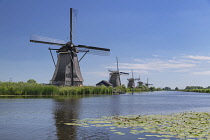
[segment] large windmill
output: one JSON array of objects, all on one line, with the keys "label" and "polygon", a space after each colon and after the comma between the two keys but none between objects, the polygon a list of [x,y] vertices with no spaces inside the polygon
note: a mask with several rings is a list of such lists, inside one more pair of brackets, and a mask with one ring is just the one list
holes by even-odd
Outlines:
[{"label": "large windmill", "polygon": [[[44,37],[36,36],[32,36],[30,40],[30,42],[32,42],[39,43],[62,46],[58,49],[53,49],[49,48],[50,52],[52,51],[50,50],[56,50],[58,58],[57,59],[57,64],[55,65],[55,69],[54,74],[52,78],[52,84],[56,85],[69,86],[79,86],[83,85],[83,80],[84,82],[80,69],[79,62],[86,54],[86,53],[90,53],[98,55],[105,55],[109,54],[110,49],[104,48],[95,47],[83,45],[74,45],[73,42],[72,36],[73,28],[72,30],[73,24],[73,10],[74,9],[70,8],[70,41],[66,43],[63,42],[65,41],[59,41],[57,40]],[[83,55],[79,61],[78,60],[77,52],[78,53],[80,52],[85,52],[85,54]],[[51,52],[52,57],[53,59],[53,56]]]},{"label": "large windmill", "polygon": [[110,73],[109,76],[110,74],[109,81],[113,86],[114,87],[120,86],[121,84],[120,75],[129,75],[129,73],[124,72],[120,72],[119,70],[118,63],[118,59],[116,56],[117,66],[117,70],[115,71],[109,70]]}]

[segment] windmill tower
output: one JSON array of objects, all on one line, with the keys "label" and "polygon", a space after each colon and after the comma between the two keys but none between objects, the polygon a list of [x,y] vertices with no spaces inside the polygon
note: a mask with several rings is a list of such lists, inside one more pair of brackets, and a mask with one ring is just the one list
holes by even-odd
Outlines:
[{"label": "windmill tower", "polygon": [[141,77],[137,78],[134,78],[133,73],[133,69],[132,71],[132,78],[126,79],[128,80],[128,84],[127,87],[130,88],[134,88],[135,86],[135,81],[138,80],[139,82],[140,78]]},{"label": "windmill tower", "polygon": [[147,77],[147,81],[148,82],[144,84],[148,87],[150,86],[148,85],[152,85],[154,84],[149,84],[148,80],[149,81]]},{"label": "windmill tower", "polygon": [[119,70],[118,63],[118,59],[116,56],[117,66],[117,70],[115,71],[109,70],[110,73],[109,76],[110,74],[109,81],[113,86],[114,87],[120,86],[121,84],[120,75],[129,75],[129,73],[124,72],[120,72]]},{"label": "windmill tower", "polygon": [[137,77],[138,83],[137,81],[138,85],[137,84],[138,87],[143,85],[143,83],[144,82],[140,81],[140,74],[138,79]]},{"label": "windmill tower", "polygon": [[[69,86],[79,86],[83,85],[83,80],[84,82],[80,69],[79,62],[87,53],[91,53],[97,55],[105,55],[109,54],[110,50],[111,49],[95,47],[83,45],[74,45],[73,43],[73,39],[72,35],[73,29],[72,30],[73,24],[73,10],[74,9],[70,8],[70,41],[66,43],[63,41],[47,38],[46,37],[34,36],[31,37],[30,42],[47,44],[61,46],[59,49],[53,49],[49,48],[55,67],[54,76],[53,74],[52,80],[52,84],[56,85]],[[57,57],[57,62],[56,66],[55,63],[51,50],[56,50],[58,58]],[[78,60],[77,52],[78,54],[80,52],[85,52],[85,53],[79,61]]]}]

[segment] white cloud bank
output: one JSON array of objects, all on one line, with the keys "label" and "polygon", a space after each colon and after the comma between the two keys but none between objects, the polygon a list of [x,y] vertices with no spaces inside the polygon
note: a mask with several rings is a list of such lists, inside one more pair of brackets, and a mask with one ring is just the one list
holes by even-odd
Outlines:
[{"label": "white cloud bank", "polygon": [[192,59],[197,60],[210,60],[210,56],[206,56],[192,55],[186,55],[188,56],[183,56],[183,57]]},{"label": "white cloud bank", "polygon": [[[191,68],[196,66],[197,65],[190,62],[179,61],[173,60],[169,60],[153,59],[144,59],[146,60],[138,59],[134,59],[134,63],[119,63],[119,68],[122,69],[129,70],[127,69],[132,70],[130,69],[137,70],[155,70],[160,71],[168,69],[174,69],[187,68]],[[111,67],[107,67],[110,68],[114,68],[115,66]]]},{"label": "white cloud bank", "polygon": [[199,72],[192,72],[193,75],[210,75],[210,71],[201,71]]},{"label": "white cloud bank", "polygon": [[[159,55],[155,55],[155,58],[154,56],[148,59],[134,59],[129,63],[119,63],[119,69],[122,71],[127,72],[131,72],[132,69],[134,73],[149,74],[150,72],[154,73],[155,72],[163,72],[182,73],[188,73],[194,75],[210,75],[210,70],[209,72],[210,67],[206,63],[210,62],[210,56],[191,55],[187,55],[173,56],[169,59],[160,59],[165,57]],[[116,68],[116,64],[114,64],[112,65],[105,68],[117,69]]]}]

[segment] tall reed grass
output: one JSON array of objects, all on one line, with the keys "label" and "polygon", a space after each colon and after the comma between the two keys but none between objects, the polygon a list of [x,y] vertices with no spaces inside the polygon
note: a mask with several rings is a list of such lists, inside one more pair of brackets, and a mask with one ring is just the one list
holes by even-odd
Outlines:
[{"label": "tall reed grass", "polygon": [[206,93],[210,93],[210,89],[186,89],[182,91],[189,92],[195,92]]},{"label": "tall reed grass", "polygon": [[99,87],[88,86],[78,87],[59,87],[51,85],[44,85],[35,83],[31,83],[17,82],[19,83],[13,82],[0,82],[0,95],[76,95],[95,94],[113,94],[112,87],[107,87],[103,86]]}]

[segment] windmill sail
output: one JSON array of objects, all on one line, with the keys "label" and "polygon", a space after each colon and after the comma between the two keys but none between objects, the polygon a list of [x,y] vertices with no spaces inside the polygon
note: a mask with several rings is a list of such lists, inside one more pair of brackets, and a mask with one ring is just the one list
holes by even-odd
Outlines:
[{"label": "windmill sail", "polygon": [[54,45],[64,46],[66,44],[65,41],[57,39],[55,39],[47,37],[40,36],[36,35],[32,35],[30,39],[30,42],[39,43],[47,44]]}]

